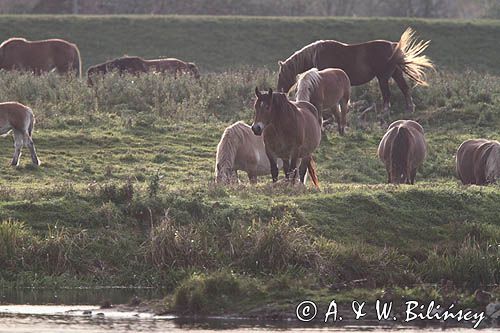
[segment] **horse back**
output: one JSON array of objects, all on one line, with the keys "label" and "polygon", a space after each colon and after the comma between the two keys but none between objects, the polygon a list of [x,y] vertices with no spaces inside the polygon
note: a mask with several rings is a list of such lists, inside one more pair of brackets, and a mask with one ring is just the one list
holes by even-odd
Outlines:
[{"label": "horse back", "polygon": [[0,104],[0,135],[5,134],[8,130],[13,129],[23,131],[28,131],[31,121],[33,114],[30,108],[20,103],[16,102],[5,102]]},{"label": "horse back", "polygon": [[335,68],[339,68],[346,72],[350,80],[351,85],[357,86],[365,83],[369,81],[374,77],[382,74],[387,71],[387,66],[395,46],[393,42],[382,40],[377,40],[356,44],[346,44],[335,41],[326,41],[320,45],[315,56],[315,64],[318,69]]},{"label": "horse back", "polygon": [[481,155],[480,150],[484,150],[487,145],[489,141],[485,139],[471,139],[463,142],[459,147],[457,151],[456,158],[456,167],[457,173],[463,184],[477,184],[476,176],[484,166],[480,165],[481,159]]}]

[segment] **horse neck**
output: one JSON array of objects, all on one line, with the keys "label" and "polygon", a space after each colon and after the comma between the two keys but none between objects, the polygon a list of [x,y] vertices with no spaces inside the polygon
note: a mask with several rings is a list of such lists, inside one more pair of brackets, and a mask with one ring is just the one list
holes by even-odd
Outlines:
[{"label": "horse neck", "polygon": [[284,70],[282,75],[285,75],[287,80],[287,85],[284,90],[288,92],[294,84],[296,76],[308,70],[314,66],[312,57],[314,50],[315,45],[313,45],[301,50],[296,53],[291,57],[285,61],[284,66]]},{"label": "horse neck", "polygon": [[276,106],[280,111],[274,112],[274,116],[271,122],[279,136],[284,137],[288,136],[290,132],[296,133],[297,127],[297,112],[298,112],[297,108],[294,104],[289,101],[287,101],[285,105]]}]

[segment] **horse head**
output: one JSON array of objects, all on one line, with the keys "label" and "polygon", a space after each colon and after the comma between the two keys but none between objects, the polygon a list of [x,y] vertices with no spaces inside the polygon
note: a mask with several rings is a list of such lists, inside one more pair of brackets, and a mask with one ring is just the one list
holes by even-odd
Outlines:
[{"label": "horse head", "polygon": [[280,92],[288,93],[295,81],[295,75],[294,75],[289,67],[290,67],[287,63],[282,61],[278,61],[279,68],[278,75],[277,91]]},{"label": "horse head", "polygon": [[255,89],[255,94],[257,98],[254,105],[255,113],[254,121],[252,125],[252,130],[254,134],[259,136],[263,134],[262,133],[265,127],[271,120],[271,113],[273,98],[273,92],[270,87],[267,93],[261,93],[257,86]]},{"label": "horse head", "polygon": [[217,163],[216,166],[216,173],[215,182],[218,183],[230,184],[231,183],[237,183],[238,181],[237,175],[234,169],[232,168],[228,165],[224,163]]},{"label": "horse head", "polygon": [[198,68],[196,64],[192,62],[188,62],[187,65],[189,70],[191,74],[195,79],[199,79],[200,77],[199,69]]}]

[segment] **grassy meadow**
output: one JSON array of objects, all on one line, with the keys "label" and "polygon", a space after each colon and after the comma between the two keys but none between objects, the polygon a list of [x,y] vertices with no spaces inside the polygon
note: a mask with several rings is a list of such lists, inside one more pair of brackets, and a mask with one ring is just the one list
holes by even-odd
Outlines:
[{"label": "grassy meadow", "polygon": [[[287,312],[306,295],[327,302],[333,297],[347,300],[362,296],[371,301],[389,291],[396,296],[442,300],[458,297],[464,306],[477,306],[471,293],[482,287],[500,297],[500,186],[460,186],[454,171],[454,153],[462,141],[474,137],[497,138],[500,125],[500,80],[493,50],[453,56],[463,69],[452,65],[429,75],[429,88],[417,87],[413,92],[417,112],[411,116],[425,126],[430,155],[417,176],[417,186],[385,184],[385,169],[376,156],[377,145],[384,132],[374,111],[368,117],[369,125],[362,129],[357,118],[363,108],[355,107],[350,112],[350,128],[343,138],[333,130],[326,133],[316,154],[321,192],[307,186],[272,185],[269,177],[262,177],[256,186],[251,186],[241,172],[241,185],[218,186],[213,183],[215,149],[224,128],[236,120],[252,121],[253,88],[274,86],[276,74],[265,66],[289,53],[296,41],[286,37],[289,47],[268,45],[262,50],[253,45],[253,53],[232,45],[232,55],[225,58],[206,58],[186,44],[178,56],[194,59],[207,69],[223,69],[226,62],[261,66],[205,73],[199,81],[186,77],[177,80],[152,74],[139,77],[108,75],[92,89],[76,78],[60,77],[52,73],[37,78],[29,74],[0,73],[0,101],[15,100],[32,106],[37,120],[33,137],[42,163],[39,168],[32,167],[26,149],[17,169],[8,165],[14,148],[11,136],[0,141],[0,286],[42,286],[121,285],[163,287],[171,293],[165,302],[167,309],[178,312],[215,313],[238,311],[248,314],[264,304]],[[61,30],[79,44],[86,64],[104,60],[109,54],[119,55],[122,49],[115,44],[108,49],[95,46],[96,53],[91,58],[89,27],[101,21],[99,37],[119,42],[123,28],[132,29],[131,40],[162,30],[167,40],[175,33],[165,28],[173,22],[201,29],[199,34],[183,32],[183,36],[203,39],[203,33],[214,33],[212,53],[229,46],[217,39],[218,29],[205,29],[205,24],[241,24],[242,40],[254,43],[269,30],[278,37],[275,24],[284,36],[294,33],[286,19],[187,18],[87,17],[70,24],[71,17],[0,17],[2,33],[44,38],[66,23],[69,27]],[[440,36],[452,46],[475,36],[482,44],[500,30],[497,22],[475,22],[380,20],[333,20],[295,19],[299,24],[311,24],[318,30],[307,38],[328,38],[320,31],[353,31],[352,39],[361,39],[362,26],[373,26],[366,38],[374,38],[377,33],[390,37],[407,25],[415,26],[425,39]],[[365,100],[365,105],[381,102],[376,81],[354,89],[353,102]],[[394,84],[391,120],[405,118],[402,96]],[[443,67],[447,60],[437,42],[429,51]],[[158,55],[163,43],[145,43],[144,55]],[[245,25],[259,22],[258,35],[252,37]],[[464,31],[452,42],[443,37],[452,30]],[[379,33],[384,25],[392,26],[388,34]],[[229,29],[228,43],[232,40],[235,29]],[[273,49],[264,59],[257,55]],[[453,283],[453,292],[442,286]],[[475,64],[475,56],[484,60]]]}]

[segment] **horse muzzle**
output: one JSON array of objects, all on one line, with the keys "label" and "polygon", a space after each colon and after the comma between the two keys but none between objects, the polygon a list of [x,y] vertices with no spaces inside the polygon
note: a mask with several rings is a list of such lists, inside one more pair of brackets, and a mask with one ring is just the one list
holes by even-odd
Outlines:
[{"label": "horse muzzle", "polygon": [[252,126],[252,130],[255,135],[260,136],[262,134],[264,126],[263,127],[262,123],[258,123],[253,125]]}]

